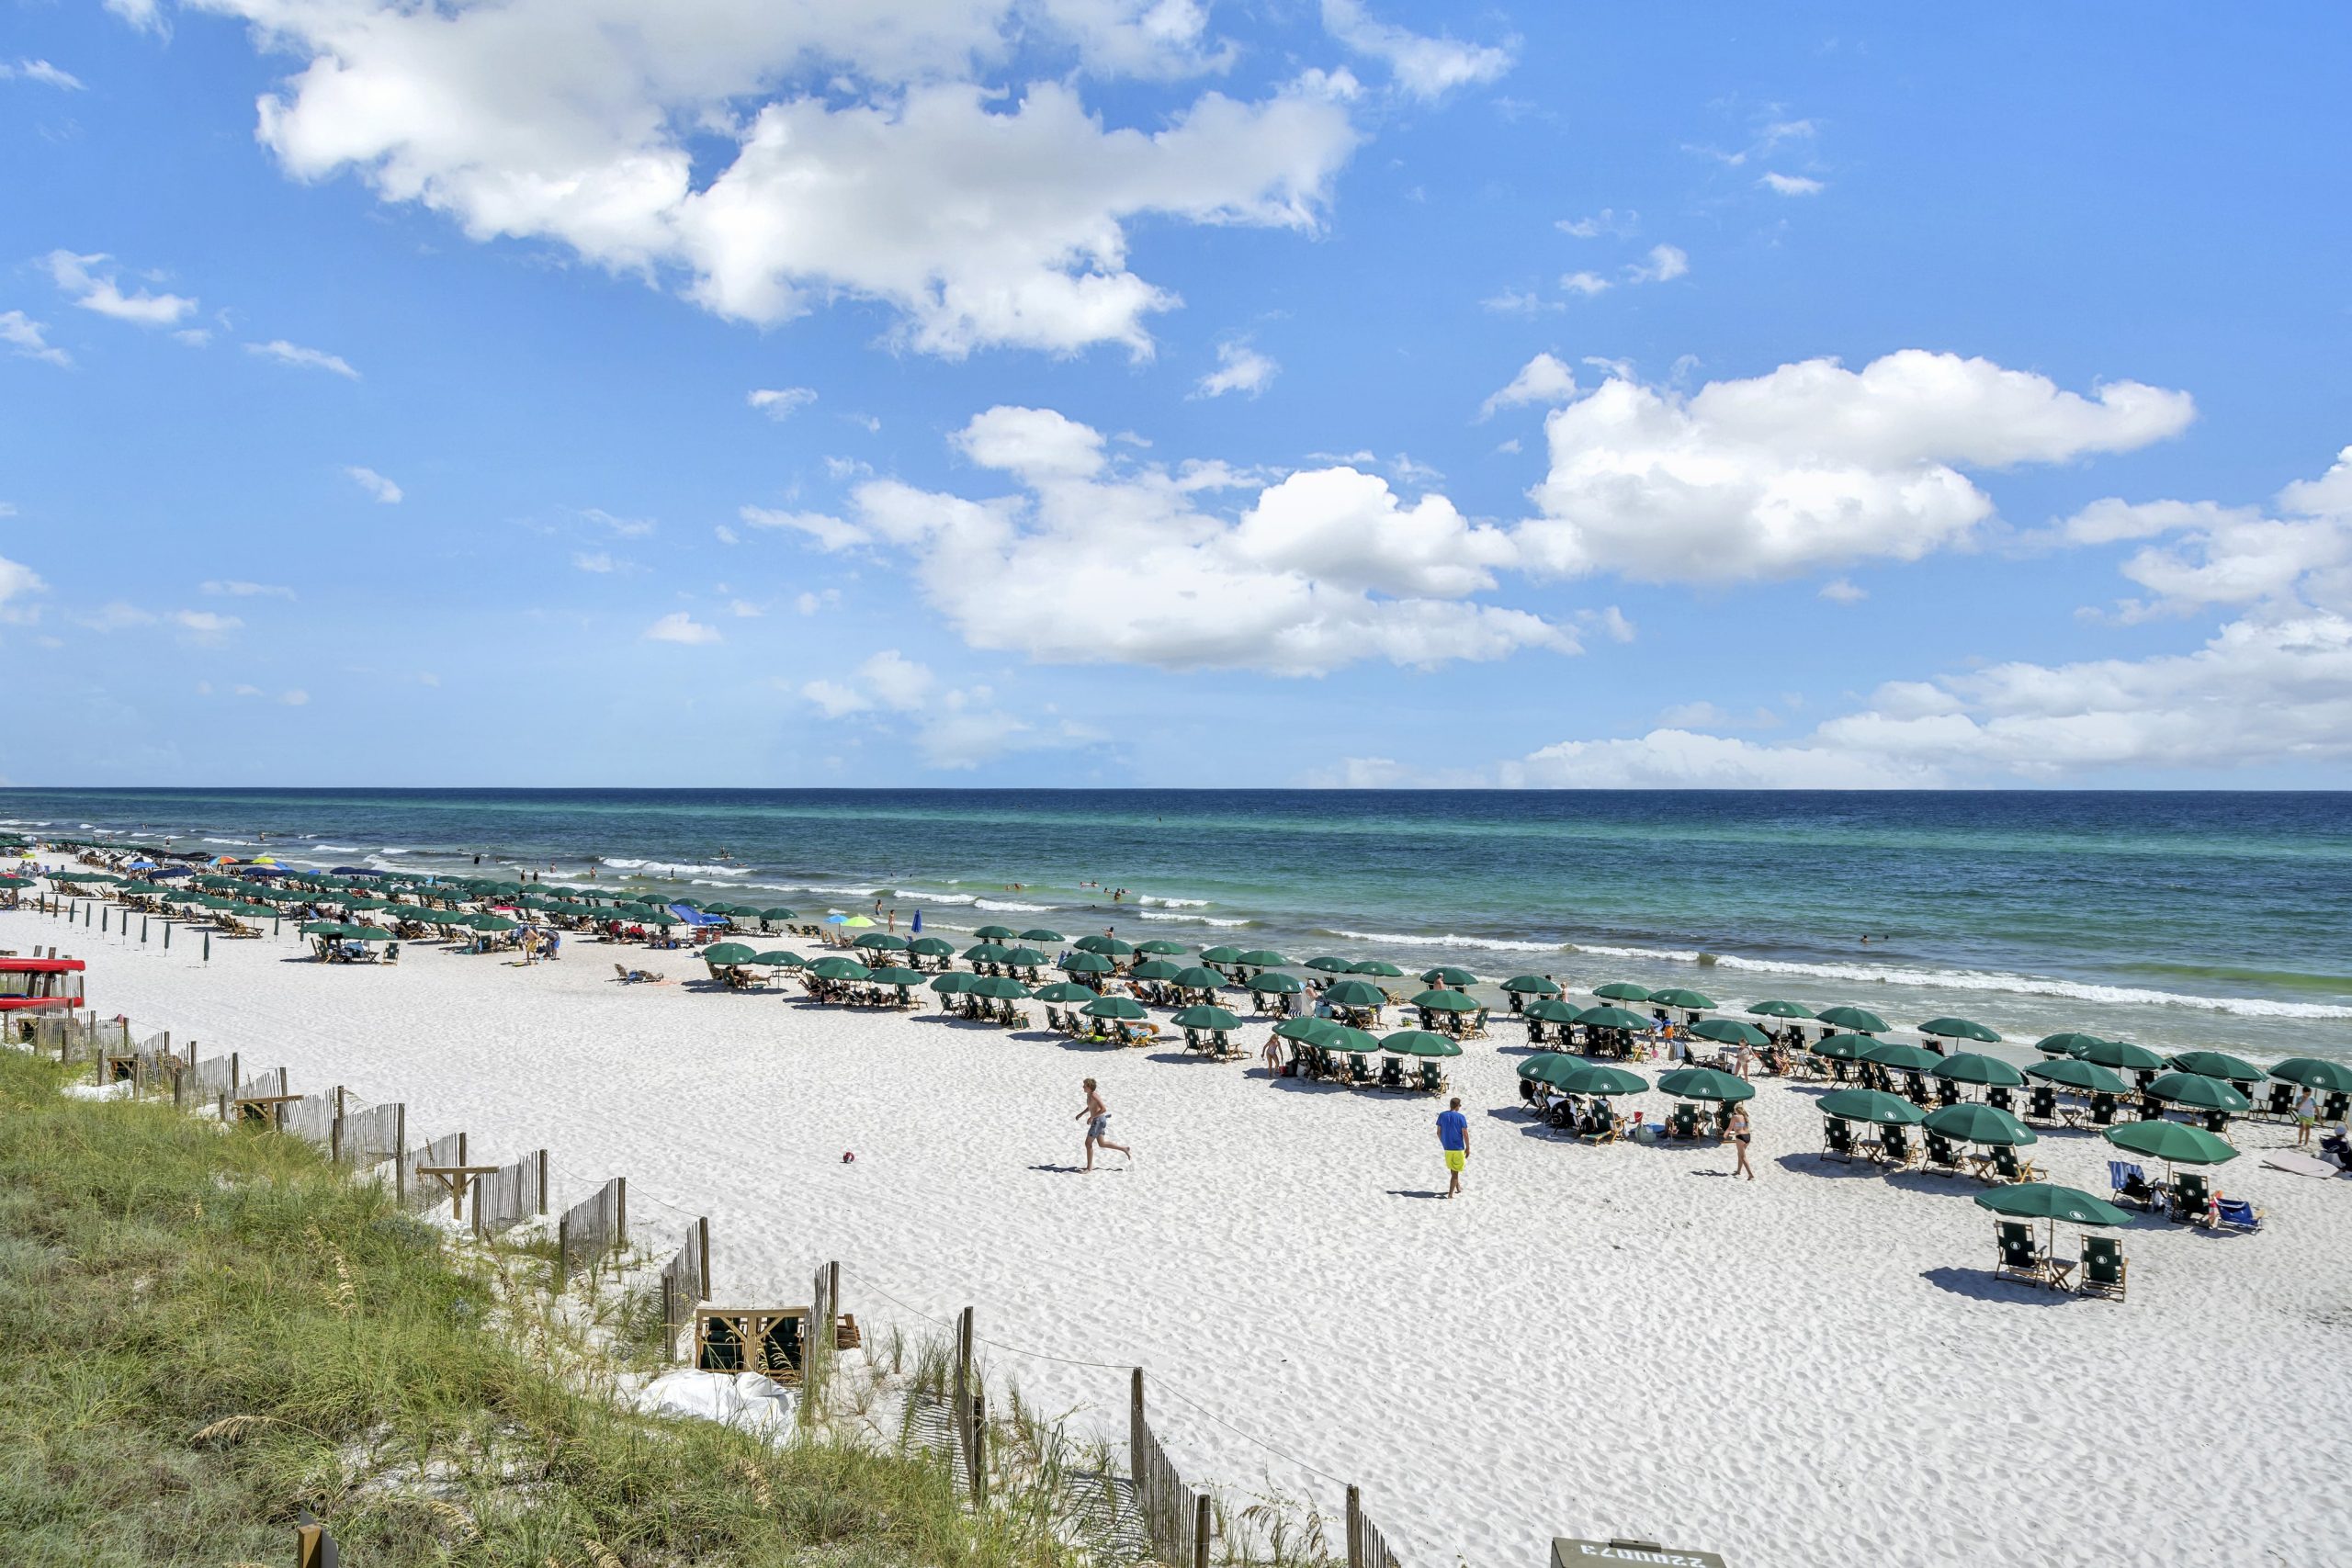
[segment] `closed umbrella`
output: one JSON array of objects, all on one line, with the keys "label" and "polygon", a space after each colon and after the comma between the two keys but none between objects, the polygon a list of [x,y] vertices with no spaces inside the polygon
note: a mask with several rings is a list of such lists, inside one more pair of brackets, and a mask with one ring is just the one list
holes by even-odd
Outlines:
[{"label": "closed umbrella", "polygon": [[1844,1032],[1872,1035],[1886,1032],[1890,1026],[1875,1014],[1860,1008],[1849,1005],[1841,1005],[1821,1010],[1817,1015],[1818,1021]]}]

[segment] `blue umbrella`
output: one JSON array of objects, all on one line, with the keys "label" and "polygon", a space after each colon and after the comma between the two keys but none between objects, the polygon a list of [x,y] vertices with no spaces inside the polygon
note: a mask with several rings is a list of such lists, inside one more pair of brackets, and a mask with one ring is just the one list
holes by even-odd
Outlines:
[{"label": "blue umbrella", "polygon": [[920,934],[922,929],[922,917],[919,908],[914,914],[911,926],[911,931],[915,934]]}]

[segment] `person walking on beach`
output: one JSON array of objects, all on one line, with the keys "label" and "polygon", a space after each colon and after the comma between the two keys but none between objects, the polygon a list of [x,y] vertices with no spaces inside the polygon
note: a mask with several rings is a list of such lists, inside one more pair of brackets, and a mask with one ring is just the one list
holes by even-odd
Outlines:
[{"label": "person walking on beach", "polygon": [[1095,1078],[1088,1077],[1083,1082],[1087,1101],[1076,1119],[1087,1121],[1085,1143],[1086,1163],[1083,1169],[1090,1174],[1094,1168],[1094,1157],[1098,1148],[1118,1151],[1132,1164],[1132,1151],[1127,1146],[1110,1142],[1108,1136],[1109,1110],[1100,1095]]},{"label": "person walking on beach", "polygon": [[1736,1151],[1736,1166],[1734,1174],[1753,1181],[1756,1178],[1749,1162],[1752,1134],[1749,1117],[1744,1104],[1736,1104],[1726,1125],[1726,1135],[1734,1142]]},{"label": "person walking on beach", "polygon": [[2309,1147],[2316,1122],[2318,1107],[2315,1091],[2306,1085],[2293,1103],[2293,1115],[2297,1128],[2297,1148]]},{"label": "person walking on beach", "polygon": [[1449,1187],[1444,1196],[1450,1200],[1459,1195],[1469,1150],[1467,1118],[1461,1111],[1462,1100],[1457,1096],[1450,1100],[1449,1108],[1437,1117],[1437,1131],[1445,1164],[1449,1173]]}]

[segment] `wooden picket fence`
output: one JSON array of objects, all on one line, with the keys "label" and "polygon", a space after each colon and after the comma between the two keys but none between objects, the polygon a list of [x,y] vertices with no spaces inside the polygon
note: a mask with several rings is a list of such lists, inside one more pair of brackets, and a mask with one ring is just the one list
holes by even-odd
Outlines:
[{"label": "wooden picket fence", "polygon": [[683,1244],[664,1266],[659,1278],[663,1324],[662,1352],[664,1359],[678,1354],[679,1336],[693,1324],[695,1309],[709,1298],[709,1226],[707,1218],[699,1218],[688,1226]]},{"label": "wooden picket fence", "polygon": [[616,1177],[606,1181],[596,1192],[564,1213],[560,1221],[555,1287],[559,1292],[584,1269],[627,1245],[627,1179]]},{"label": "wooden picket fence", "polygon": [[472,1218],[474,1234],[483,1237],[495,1236],[527,1219],[547,1214],[548,1206],[548,1151],[542,1149],[489,1173],[474,1178],[472,1188]]}]

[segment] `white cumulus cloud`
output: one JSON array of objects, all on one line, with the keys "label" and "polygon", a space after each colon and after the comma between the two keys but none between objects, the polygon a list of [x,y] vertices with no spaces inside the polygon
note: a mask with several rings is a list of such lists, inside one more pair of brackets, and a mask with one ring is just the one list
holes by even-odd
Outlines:
[{"label": "white cumulus cloud", "polygon": [[1360,0],[1322,0],[1323,23],[1331,36],[1351,50],[1386,63],[1398,85],[1410,96],[1431,100],[1456,87],[1488,83],[1506,73],[1514,62],[1516,44],[1503,47],[1466,44],[1449,38],[1426,36],[1372,17]]},{"label": "white cumulus cloud", "polygon": [[651,624],[643,634],[644,639],[688,645],[707,645],[721,641],[721,635],[715,627],[694,620],[689,612],[678,611],[663,615]]},{"label": "white cumulus cloud", "polygon": [[22,310],[12,310],[0,313],[0,343],[6,343],[17,355],[62,367],[70,367],[73,362],[69,353],[47,342],[45,324],[28,318]]},{"label": "white cumulus cloud", "polygon": [[147,326],[172,326],[198,308],[197,299],[167,293],[123,292],[109,256],[103,254],[79,254],[60,248],[50,253],[43,261],[57,287],[69,296],[76,306],[113,319]]},{"label": "white cumulus cloud", "polygon": [[1272,382],[1280,368],[1277,362],[1242,341],[1221,344],[1216,350],[1220,367],[1202,377],[1195,385],[1195,397],[1215,397],[1236,391],[1255,398]]},{"label": "white cumulus cloud", "polygon": [[293,368],[320,370],[355,380],[360,378],[360,373],[341,356],[320,350],[297,344],[283,338],[263,343],[249,343],[244,345],[248,353]]},{"label": "white cumulus cloud", "polygon": [[345,473],[380,503],[396,504],[403,500],[403,491],[396,482],[371,468],[360,466],[345,467]]},{"label": "white cumulus cloud", "polygon": [[747,401],[751,407],[779,422],[788,419],[795,412],[817,400],[818,393],[813,389],[803,386],[779,389],[756,389],[748,393]]},{"label": "white cumulus cloud", "polygon": [[1805,196],[1820,194],[1826,187],[1822,181],[1807,176],[1788,175],[1776,172],[1768,172],[1761,177],[1760,184],[1778,194],[1785,196]]},{"label": "white cumulus cloud", "polygon": [[1531,403],[1557,403],[1574,397],[1576,385],[1573,369],[1556,356],[1547,352],[1537,354],[1524,365],[1510,382],[1487,398],[1482,405],[1481,418],[1489,417],[1499,409]]}]

